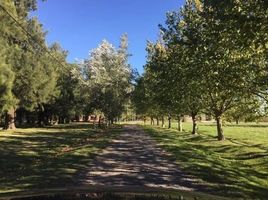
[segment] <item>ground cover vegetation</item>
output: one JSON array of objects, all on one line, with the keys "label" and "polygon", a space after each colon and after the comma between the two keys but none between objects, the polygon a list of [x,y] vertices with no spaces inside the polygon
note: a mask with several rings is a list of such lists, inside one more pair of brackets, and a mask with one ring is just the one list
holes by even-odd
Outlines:
[{"label": "ground cover vegetation", "polygon": [[246,124],[225,126],[226,141],[222,142],[216,142],[214,137],[216,128],[214,124],[202,123],[199,126],[199,135],[193,135],[188,133],[191,132],[191,123],[186,123],[183,132],[178,131],[175,125],[170,129],[146,125],[144,128],[166,151],[170,152],[181,168],[185,172],[199,178],[201,182],[208,183],[208,188],[212,188],[216,195],[223,196],[230,198],[259,199],[266,199],[268,192],[268,182],[267,178],[268,174],[268,150],[267,145],[268,139],[267,130],[268,124],[262,124],[258,125],[254,124]]},{"label": "ground cover vegetation", "polygon": [[97,153],[107,146],[111,140],[117,136],[122,130],[119,126],[108,129],[97,129],[87,123],[80,123],[78,124],[60,125],[44,128],[28,128],[5,131],[0,131],[0,194],[25,191],[38,191],[52,189],[63,189],[67,187],[76,187],[82,185],[82,181],[87,172],[87,166]]}]

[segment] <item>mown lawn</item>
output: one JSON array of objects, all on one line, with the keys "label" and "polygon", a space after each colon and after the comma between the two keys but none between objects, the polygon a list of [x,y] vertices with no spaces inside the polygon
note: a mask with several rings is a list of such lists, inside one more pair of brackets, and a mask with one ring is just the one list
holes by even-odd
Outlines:
[{"label": "mown lawn", "polygon": [[184,123],[184,132],[181,133],[176,130],[176,124],[174,123],[171,130],[164,128],[148,126],[143,126],[145,130],[153,136],[164,149],[171,153],[180,165],[182,170],[200,179],[208,184],[215,194],[230,197],[240,197],[248,199],[268,199],[268,124],[246,124],[236,125],[230,124],[224,127],[226,141],[220,142],[216,140],[216,129],[215,124],[208,124],[204,123],[199,125],[199,135],[195,136],[190,134],[191,128],[191,123]]},{"label": "mown lawn", "polygon": [[71,125],[66,125],[43,128],[38,128],[18,129],[15,131],[0,131],[0,194],[9,192],[26,191],[36,189],[63,188],[67,186],[77,186],[81,177],[87,172],[87,166],[95,154],[102,149],[106,147],[109,141],[116,136],[120,129],[106,130],[94,129],[88,124],[69,124]]}]

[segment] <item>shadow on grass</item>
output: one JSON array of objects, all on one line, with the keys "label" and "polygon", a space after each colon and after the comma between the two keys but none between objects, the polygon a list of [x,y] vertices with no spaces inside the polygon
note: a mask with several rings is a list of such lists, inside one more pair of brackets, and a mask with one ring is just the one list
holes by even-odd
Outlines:
[{"label": "shadow on grass", "polygon": [[[240,128],[238,127],[242,128],[240,127],[249,128],[268,128],[268,123],[264,124],[249,124],[245,123],[241,124],[232,124],[228,123],[223,125],[226,127],[233,127]],[[210,123],[208,124],[202,123],[202,127],[203,126],[215,127],[216,123]]]},{"label": "shadow on grass", "polygon": [[12,200],[40,200],[38,199],[47,200],[179,200],[182,198],[178,197],[173,197],[166,195],[145,195],[129,194],[125,194],[107,193],[87,193],[83,194],[78,194],[58,195],[42,196],[23,198],[17,198]]},{"label": "shadow on grass", "polygon": [[110,133],[109,131],[97,130],[90,128],[89,124],[71,124],[34,130],[30,132],[24,132],[24,130],[19,130],[9,135],[10,134],[1,135],[0,140],[0,193],[2,192],[48,188],[63,187],[76,184],[76,178],[87,169],[87,166],[97,152],[106,147],[110,140],[115,137],[120,131],[120,129],[113,129]]},{"label": "shadow on grass", "polygon": [[238,142],[234,143],[224,143],[216,141],[214,137],[207,135],[201,135],[195,136],[188,133],[180,133],[177,131],[158,128],[153,128],[148,126],[144,129],[157,140],[161,145],[165,149],[173,155],[174,159],[178,161],[183,171],[201,179],[209,184],[209,186],[214,190],[216,195],[222,195],[232,197],[241,197],[253,199],[267,199],[268,193],[268,155],[268,150],[261,145],[246,146]]},{"label": "shadow on grass", "polygon": [[[36,124],[32,125],[16,125],[17,128],[22,129],[27,129],[38,128],[55,129],[84,129],[93,128],[97,129],[99,128],[97,122],[94,126],[92,123],[84,122],[73,122],[75,123],[63,124],[51,125],[40,127],[37,125]],[[101,128],[105,128],[105,125],[103,124],[101,124]]]}]

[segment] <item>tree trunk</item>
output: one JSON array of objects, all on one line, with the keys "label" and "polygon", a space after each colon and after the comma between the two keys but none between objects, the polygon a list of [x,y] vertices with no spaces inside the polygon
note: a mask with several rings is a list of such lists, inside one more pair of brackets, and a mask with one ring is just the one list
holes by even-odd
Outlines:
[{"label": "tree trunk", "polygon": [[58,125],[59,123],[59,116],[57,115],[53,115],[52,118],[53,125]]},{"label": "tree trunk", "polygon": [[43,127],[44,125],[44,111],[43,106],[39,104],[38,107],[39,111],[38,109],[38,125],[39,127]]},{"label": "tree trunk", "polygon": [[64,118],[61,116],[59,116],[58,124],[59,122],[59,124],[63,124],[64,122]]},{"label": "tree trunk", "polygon": [[197,114],[196,113],[192,113],[191,115],[193,124],[192,130],[192,134],[195,134],[193,135],[197,134],[197,130],[198,128],[196,116]]},{"label": "tree trunk", "polygon": [[143,118],[144,124],[145,126],[146,124],[146,117]]},{"label": "tree trunk", "polygon": [[7,130],[14,130],[16,129],[15,122],[15,109],[14,108],[10,109],[7,113],[6,111],[5,119],[5,121],[4,128],[2,129]]},{"label": "tree trunk", "polygon": [[178,128],[179,132],[182,132],[182,120],[181,116],[178,116]]},{"label": "tree trunk", "polygon": [[88,122],[89,120],[89,116],[87,115],[85,116],[84,117],[84,122]]},{"label": "tree trunk", "polygon": [[160,118],[156,117],[157,126],[159,126],[159,119]]},{"label": "tree trunk", "polygon": [[168,119],[168,127],[170,130],[171,126],[171,116],[169,114]]},{"label": "tree trunk", "polygon": [[151,125],[154,125],[154,120],[152,116],[151,119]]},{"label": "tree trunk", "polygon": [[99,129],[101,126],[101,116],[99,116],[98,125]]},{"label": "tree trunk", "polygon": [[239,118],[237,118],[235,119],[237,126],[239,123]]},{"label": "tree trunk", "polygon": [[218,140],[221,141],[225,140],[225,138],[223,134],[222,123],[222,121],[221,116],[216,116],[217,130]]},{"label": "tree trunk", "polygon": [[162,116],[162,127],[166,126],[165,125],[164,123],[166,123],[164,121],[164,119],[165,121],[164,116]]}]

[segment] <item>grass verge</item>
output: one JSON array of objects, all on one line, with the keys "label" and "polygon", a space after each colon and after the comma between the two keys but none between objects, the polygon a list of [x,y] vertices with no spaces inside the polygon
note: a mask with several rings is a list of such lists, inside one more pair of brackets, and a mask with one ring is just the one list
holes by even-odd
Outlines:
[{"label": "grass verge", "polygon": [[199,178],[203,181],[207,183],[210,188],[218,195],[230,197],[240,197],[248,199],[267,199],[268,193],[268,126],[262,125],[263,126],[241,125],[232,125],[225,127],[226,141],[220,142],[215,139],[215,127],[210,124],[201,124],[199,127],[199,135],[192,135],[189,133],[190,129],[190,122],[185,124],[185,131],[181,133],[175,130],[170,130],[163,128],[148,126],[143,126],[146,131],[166,150],[172,154],[181,167],[182,171]]}]

